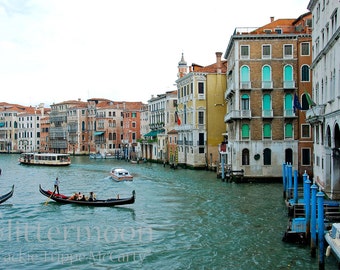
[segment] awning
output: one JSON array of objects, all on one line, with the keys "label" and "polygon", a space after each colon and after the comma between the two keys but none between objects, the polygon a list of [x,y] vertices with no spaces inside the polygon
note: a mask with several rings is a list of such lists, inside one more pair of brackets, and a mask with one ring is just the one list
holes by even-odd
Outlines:
[{"label": "awning", "polygon": [[161,130],[153,130],[143,136],[146,137],[153,137],[158,136],[156,135],[165,131],[164,129],[159,129]]},{"label": "awning", "polygon": [[0,127],[4,127],[5,125],[5,123],[4,122],[0,122]]},{"label": "awning", "polygon": [[102,132],[94,132],[94,136],[99,136],[104,134],[104,132],[100,131]]}]

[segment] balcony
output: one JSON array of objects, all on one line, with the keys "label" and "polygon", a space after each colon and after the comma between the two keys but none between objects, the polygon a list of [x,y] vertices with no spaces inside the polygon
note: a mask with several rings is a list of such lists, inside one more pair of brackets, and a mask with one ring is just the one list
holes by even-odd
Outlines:
[{"label": "balcony", "polygon": [[284,81],[283,84],[283,88],[286,89],[293,89],[297,88],[295,86],[295,81]]},{"label": "balcony", "polygon": [[251,82],[249,81],[247,82],[240,82],[240,89],[243,90],[250,90],[251,88]]},{"label": "balcony", "polygon": [[285,109],[284,112],[284,117],[288,118],[291,117],[296,117],[294,110],[295,109]]},{"label": "balcony", "polygon": [[273,88],[273,81],[262,81],[262,89],[272,90]]},{"label": "balcony", "polygon": [[265,118],[273,118],[273,110],[271,109],[269,110],[262,110],[262,117]]},{"label": "balcony", "polygon": [[323,118],[325,107],[325,105],[317,105],[312,107],[308,110],[306,112],[306,121],[311,124],[319,122],[323,122]]},{"label": "balcony", "polygon": [[235,121],[233,120],[246,119],[251,119],[251,110],[232,110],[225,115],[224,120],[225,124],[227,122]]},{"label": "balcony", "polygon": [[227,99],[232,96],[235,92],[234,88],[234,84],[232,83],[230,83],[227,90],[226,89],[225,95],[225,99]]}]

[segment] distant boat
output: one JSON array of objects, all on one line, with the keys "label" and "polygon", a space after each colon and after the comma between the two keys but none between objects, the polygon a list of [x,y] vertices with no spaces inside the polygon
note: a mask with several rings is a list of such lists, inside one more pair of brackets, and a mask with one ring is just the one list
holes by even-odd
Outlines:
[{"label": "distant boat", "polygon": [[132,192],[132,196],[131,197],[123,198],[111,198],[102,200],[96,199],[91,201],[89,200],[80,200],[70,199],[71,196],[67,196],[62,194],[57,194],[49,190],[46,190],[42,189],[41,185],[39,185],[39,189],[40,193],[56,202],[63,204],[75,204],[85,206],[106,207],[123,205],[132,204],[135,202],[135,191]]},{"label": "distant boat", "polygon": [[11,191],[4,195],[0,196],[0,204],[6,201],[13,196],[14,190],[14,185],[12,185],[12,187]]},{"label": "distant boat", "polygon": [[123,181],[132,181],[133,179],[133,177],[128,170],[121,168],[113,168],[110,173],[111,176],[114,180],[118,182]]},{"label": "distant boat", "polygon": [[31,152],[33,153],[22,153],[19,158],[19,160],[18,160],[20,164],[33,165],[57,166],[67,166],[71,164],[70,154],[45,153],[35,153]]},{"label": "distant boat", "polygon": [[326,233],[325,235],[325,239],[329,245],[326,251],[326,256],[329,256],[331,251],[337,259],[338,260],[340,260],[340,223],[333,223],[332,226],[331,230]]},{"label": "distant boat", "polygon": [[104,157],[99,153],[95,153],[97,154],[90,154],[89,158],[92,159],[101,159]]}]

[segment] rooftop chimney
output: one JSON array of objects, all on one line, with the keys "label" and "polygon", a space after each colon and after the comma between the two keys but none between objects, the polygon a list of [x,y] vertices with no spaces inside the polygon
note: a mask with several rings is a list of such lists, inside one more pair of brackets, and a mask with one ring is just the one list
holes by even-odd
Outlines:
[{"label": "rooftop chimney", "polygon": [[270,18],[270,22],[273,22],[274,21],[274,17],[272,15]]},{"label": "rooftop chimney", "polygon": [[216,71],[219,75],[221,72],[221,60],[222,52],[217,52],[215,53],[216,55],[216,69],[217,69]]}]

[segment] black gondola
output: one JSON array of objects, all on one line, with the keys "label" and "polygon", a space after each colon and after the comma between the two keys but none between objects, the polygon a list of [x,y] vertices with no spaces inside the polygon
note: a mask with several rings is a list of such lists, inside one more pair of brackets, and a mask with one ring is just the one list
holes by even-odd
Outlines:
[{"label": "black gondola", "polygon": [[4,195],[0,196],[0,204],[6,201],[13,196],[14,190],[14,185],[12,185],[12,187],[11,191]]},{"label": "black gondola", "polygon": [[111,198],[104,200],[99,200],[97,199],[93,201],[85,200],[78,200],[68,199],[71,197],[61,194],[54,194],[52,191],[48,190],[47,191],[42,189],[40,184],[39,189],[40,193],[41,193],[50,199],[54,200],[56,202],[64,204],[74,204],[86,206],[104,207],[117,206],[122,205],[133,204],[135,201],[135,191],[132,192],[132,196],[127,198]]}]

